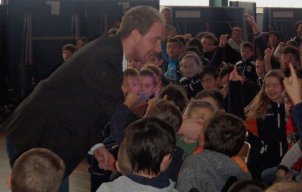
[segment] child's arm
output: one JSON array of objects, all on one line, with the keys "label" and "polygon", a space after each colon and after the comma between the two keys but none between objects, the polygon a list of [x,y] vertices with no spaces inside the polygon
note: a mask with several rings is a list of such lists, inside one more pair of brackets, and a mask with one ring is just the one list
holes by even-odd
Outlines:
[{"label": "child's arm", "polygon": [[294,162],[295,164],[300,157],[301,159],[302,154],[301,149],[299,145],[300,145],[301,141],[299,141],[294,145],[292,147],[285,155],[282,159],[280,165],[282,165],[288,168],[289,169],[291,169],[294,164]]},{"label": "child's arm", "polygon": [[284,84],[285,90],[292,100],[294,105],[292,116],[299,133],[299,137],[302,138],[302,98],[301,94],[302,90],[301,89],[301,85],[300,81],[297,77],[297,75],[292,64],[290,63],[289,65],[291,73],[291,76],[287,78],[285,78],[283,82]]}]

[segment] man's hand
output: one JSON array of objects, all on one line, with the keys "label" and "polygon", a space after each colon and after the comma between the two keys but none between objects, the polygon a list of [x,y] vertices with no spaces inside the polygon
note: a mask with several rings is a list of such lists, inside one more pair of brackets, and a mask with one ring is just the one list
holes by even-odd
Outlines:
[{"label": "man's hand", "polygon": [[93,154],[97,161],[98,161],[98,165],[100,169],[114,171],[116,170],[115,163],[116,160],[115,159],[111,153],[103,146],[101,146],[94,150]]}]

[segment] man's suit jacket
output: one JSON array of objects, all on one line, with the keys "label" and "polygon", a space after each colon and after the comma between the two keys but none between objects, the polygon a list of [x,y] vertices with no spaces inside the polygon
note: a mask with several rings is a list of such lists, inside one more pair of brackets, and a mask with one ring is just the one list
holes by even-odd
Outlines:
[{"label": "man's suit jacket", "polygon": [[50,149],[60,156],[64,161],[66,165],[66,169],[65,176],[69,175],[85,156],[90,148],[95,144],[102,141],[102,137],[101,132],[106,122],[114,112],[117,105],[123,102],[123,95],[121,89],[123,74],[122,68],[123,50],[121,40],[118,36],[112,37],[103,36],[91,42],[74,54],[68,61],[64,63],[52,74],[46,79],[40,82],[31,94],[21,103],[8,120],[4,122],[1,129],[7,137],[9,142],[14,145],[19,154],[33,147],[42,147]]}]

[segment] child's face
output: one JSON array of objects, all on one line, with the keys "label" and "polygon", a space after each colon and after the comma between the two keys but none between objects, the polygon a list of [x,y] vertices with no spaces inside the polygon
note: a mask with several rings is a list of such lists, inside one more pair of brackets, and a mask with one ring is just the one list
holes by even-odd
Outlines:
[{"label": "child's face", "polygon": [[280,102],[282,98],[282,93],[283,89],[284,89],[279,80],[277,77],[271,76],[272,77],[268,77],[265,82],[265,93],[270,100],[274,102]]},{"label": "child's face", "polygon": [[274,34],[270,34],[268,40],[268,44],[272,46],[278,46],[279,42],[278,36],[277,36]]},{"label": "child's face", "polygon": [[211,39],[207,38],[202,37],[204,38],[201,39],[202,48],[203,52],[209,52],[213,51],[214,47],[214,43]]},{"label": "child's face", "polygon": [[135,93],[137,93],[137,95],[140,91],[141,87],[139,79],[139,77],[127,76],[125,76],[123,81],[122,88],[124,95],[125,95],[130,92]]},{"label": "child's face", "polygon": [[69,50],[63,50],[62,53],[63,60],[65,61],[72,56],[73,53]]},{"label": "child's face", "polygon": [[287,97],[284,98],[285,110],[287,116],[291,116],[291,115],[293,108],[294,105],[292,101],[289,97],[285,96]]},{"label": "child's face", "polygon": [[208,119],[212,116],[214,112],[211,110],[207,108],[198,108],[194,109],[191,113],[191,114],[189,118],[190,119],[194,120],[202,126],[203,126]]},{"label": "child's face", "polygon": [[257,76],[261,78],[262,79],[265,75],[265,69],[264,60],[256,60],[256,72]]},{"label": "child's face", "polygon": [[141,93],[145,96],[149,98],[154,95],[155,95],[155,94],[157,90],[157,88],[155,84],[154,86],[153,79],[151,77],[147,76],[140,76],[141,89]]},{"label": "child's face", "polygon": [[249,48],[248,47],[244,47],[240,49],[240,51],[242,59],[246,60],[250,59],[253,55],[253,51]]},{"label": "child's face", "polygon": [[297,62],[293,54],[289,53],[285,53],[287,54],[281,54],[280,61],[280,68],[281,70],[288,69],[289,67],[289,63],[291,63],[295,64]]},{"label": "child's face", "polygon": [[202,87],[206,90],[207,89],[216,89],[218,88],[217,79],[215,79],[215,77],[209,74],[205,74],[201,80]]},{"label": "child's face", "polygon": [[183,51],[183,47],[180,46],[178,42],[168,42],[167,45],[167,52],[170,58],[173,59],[178,60],[179,56],[181,55]]},{"label": "child's face", "polygon": [[205,108],[196,108],[191,112],[190,116],[184,116],[184,122],[193,123],[191,124],[195,126],[187,126],[186,125],[185,130],[182,130],[182,134],[184,137],[193,141],[199,141],[200,135],[203,135],[204,133],[204,126],[206,121],[212,116],[214,112],[212,110]]},{"label": "child's face", "polygon": [[193,77],[200,72],[200,67],[195,61],[193,58],[188,57],[183,59],[180,66],[180,70],[183,76],[186,77]]}]

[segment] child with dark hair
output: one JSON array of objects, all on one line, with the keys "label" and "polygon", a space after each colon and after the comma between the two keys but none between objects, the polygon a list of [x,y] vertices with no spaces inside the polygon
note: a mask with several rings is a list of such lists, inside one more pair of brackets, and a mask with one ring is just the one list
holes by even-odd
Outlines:
[{"label": "child with dark hair", "polygon": [[32,148],[21,155],[16,161],[13,166],[12,171],[10,182],[10,185],[12,192],[57,192],[62,182],[63,177],[65,169],[65,166],[63,160],[50,150],[42,148]]},{"label": "child with dark hair", "polygon": [[252,44],[249,42],[245,42],[240,45],[241,60],[239,61],[235,64],[238,70],[240,71],[241,75],[252,81],[257,82],[257,79],[258,77],[256,73],[256,69],[255,62],[253,59],[254,48]]},{"label": "child with dark hair", "polygon": [[193,52],[186,52],[181,58],[179,65],[180,66],[181,76],[182,76],[180,80],[179,81],[180,85],[184,87],[185,88],[187,92],[188,98],[194,97],[198,92],[202,90],[202,87],[200,81],[200,73],[202,70],[202,63],[200,60],[199,56]]},{"label": "child with dark hair", "polygon": [[[162,120],[155,118],[147,118],[136,121],[127,127],[125,137],[122,145],[126,145],[123,148],[128,163],[126,171],[127,175],[120,177],[112,182],[105,183],[100,186],[97,192],[104,191],[115,191],[113,192],[125,191],[175,191],[173,182],[160,174],[167,169],[172,159],[172,157],[175,147],[175,133],[172,127]],[[123,163],[118,159],[117,167],[121,167],[119,162]],[[122,153],[121,149],[118,153]]]},{"label": "child with dark hair", "polygon": [[225,111],[224,108],[224,99],[222,93],[220,91],[213,89],[207,89],[209,90],[204,90],[198,93],[195,97],[195,99],[208,102],[209,103],[213,106],[216,111],[221,111],[221,112]]},{"label": "child with dark hair", "polygon": [[226,113],[217,113],[206,123],[205,130],[205,143],[204,148],[201,153],[194,154],[186,158],[181,168],[181,171],[178,179],[177,188],[179,191],[186,192],[193,188],[195,188],[200,191],[220,191],[223,189],[230,177],[234,177],[237,179],[251,179],[247,168],[243,161],[239,161],[231,157],[237,156],[243,145],[246,137],[245,127],[243,121],[237,117]]},{"label": "child with dark hair", "polygon": [[209,66],[203,69],[200,74],[200,82],[202,86],[203,89],[217,89],[219,88],[218,83],[218,75],[219,77],[218,71],[215,67]]},{"label": "child with dark hair", "polygon": [[62,56],[64,61],[65,61],[72,56],[72,55],[75,51],[76,50],[74,45],[72,44],[65,44],[62,48]]},{"label": "child with dark hair", "polygon": [[180,110],[182,113],[187,105],[188,99],[186,93],[186,92],[182,86],[170,84],[162,89],[159,95],[159,98],[165,98],[174,102],[176,106],[180,109]]},{"label": "child with dark hair", "polygon": [[183,53],[186,41],[185,40],[182,36],[175,36],[167,40],[167,53],[169,57],[169,59],[167,63],[167,67],[164,75],[165,75],[166,78],[172,82],[178,82],[180,78],[179,65],[179,58],[182,53]]},{"label": "child with dark hair", "polygon": [[75,50],[78,50],[88,43],[88,41],[87,37],[81,37],[77,39],[76,42],[75,46]]},{"label": "child with dark hair", "polygon": [[[158,99],[150,108],[147,112],[145,116],[146,117],[150,118],[151,117],[158,118],[164,121],[174,128],[175,133],[177,133],[182,123],[182,114],[178,107],[175,105],[173,101],[171,101],[163,99]],[[176,147],[173,154],[173,158],[168,168],[161,174],[165,175],[173,181],[176,182],[178,177],[179,171],[183,161],[182,157],[184,153],[182,149],[176,146]]]}]

